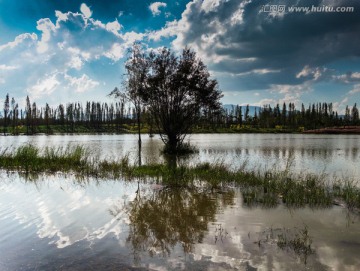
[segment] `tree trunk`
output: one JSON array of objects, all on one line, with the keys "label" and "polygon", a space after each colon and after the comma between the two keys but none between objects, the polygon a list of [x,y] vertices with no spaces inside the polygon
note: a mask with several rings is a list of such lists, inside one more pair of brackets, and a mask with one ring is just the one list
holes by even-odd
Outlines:
[{"label": "tree trunk", "polygon": [[141,144],[142,146],[141,137],[141,128],[140,124],[141,122],[140,113],[141,115],[140,110],[142,110],[138,108],[137,117],[138,133],[138,145],[139,151],[138,149],[139,158],[138,156],[139,161],[139,165],[140,167],[142,163],[141,158]]}]

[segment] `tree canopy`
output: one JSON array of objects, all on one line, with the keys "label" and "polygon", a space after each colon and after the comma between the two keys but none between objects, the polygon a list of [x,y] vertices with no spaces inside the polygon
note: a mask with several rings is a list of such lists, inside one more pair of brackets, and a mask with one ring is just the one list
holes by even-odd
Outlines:
[{"label": "tree canopy", "polygon": [[176,56],[169,48],[163,48],[157,51],[152,51],[147,54],[139,51],[139,46],[134,44],[133,51],[125,67],[129,74],[136,74],[136,77],[128,77],[126,83],[128,87],[125,91],[141,100],[142,104],[147,107],[165,145],[165,150],[170,153],[176,153],[180,151],[184,148],[184,140],[187,134],[191,133],[193,127],[199,119],[201,115],[210,110],[216,111],[221,109],[220,99],[222,95],[216,80],[210,78],[210,75],[204,63],[197,57],[195,52],[188,48],[184,49],[180,56]]}]

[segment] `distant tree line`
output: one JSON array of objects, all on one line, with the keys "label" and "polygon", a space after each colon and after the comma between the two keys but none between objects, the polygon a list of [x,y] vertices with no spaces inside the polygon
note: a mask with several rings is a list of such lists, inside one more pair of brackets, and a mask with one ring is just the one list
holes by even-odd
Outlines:
[{"label": "distant tree line", "polygon": [[282,107],[278,104],[274,107],[267,105],[255,110],[254,114],[251,116],[249,112],[249,105],[245,106],[245,110],[242,106],[235,106],[230,110],[226,110],[222,115],[222,122],[227,124],[227,128],[235,124],[241,126],[247,125],[252,127],[265,128],[272,128],[281,127],[289,129],[293,129],[302,128],[306,130],[311,129],[315,129],[327,127],[333,127],[355,125],[353,126],[360,125],[359,112],[356,102],[351,109],[346,105],[345,114],[340,116],[336,110],[335,112],[332,103],[317,103],[309,104],[307,108],[303,103],[300,109],[296,108],[294,103],[283,103]]},{"label": "distant tree line", "polygon": [[78,102],[74,103],[61,104],[55,107],[51,107],[47,104],[43,107],[37,106],[36,102],[31,103],[29,97],[26,98],[26,106],[21,110],[13,97],[10,102],[9,94],[7,94],[5,100],[3,113],[0,119],[0,124],[3,128],[3,132],[13,133],[15,134],[20,131],[24,131],[28,134],[33,134],[39,132],[39,127],[43,127],[42,131],[50,133],[54,127],[60,127],[63,132],[74,132],[78,126],[84,127],[92,131],[106,131],[111,126],[114,131],[121,130],[123,124],[133,124],[133,108],[129,107],[123,99],[115,103],[97,102],[91,102],[89,101],[84,104]]},{"label": "distant tree line", "polygon": [[[4,102],[3,111],[0,115],[0,125],[2,132],[16,134],[20,133],[33,134],[40,132],[48,133],[59,132],[78,132],[83,130],[93,132],[123,132],[133,127],[135,132],[138,127],[138,115],[133,107],[124,99],[119,99],[113,103],[87,101],[85,104],[79,102],[63,104],[53,107],[47,104],[41,108],[27,97],[25,107],[21,109],[16,101],[7,94]],[[359,114],[356,102],[352,108],[346,106],[344,115],[339,115],[334,109],[332,103],[314,103],[305,107],[303,103],[300,109],[296,108],[294,103],[284,104],[281,107],[278,103],[274,108],[268,105],[255,109],[254,113],[250,114],[249,106],[234,106],[230,109],[224,109],[220,112],[216,110],[201,110],[201,115],[195,126],[200,131],[216,131],[221,129],[262,128],[278,128],[292,130],[305,129],[316,129],[326,127],[352,126],[360,125]],[[154,132],[154,121],[145,106],[141,115],[140,126],[150,133]]]}]

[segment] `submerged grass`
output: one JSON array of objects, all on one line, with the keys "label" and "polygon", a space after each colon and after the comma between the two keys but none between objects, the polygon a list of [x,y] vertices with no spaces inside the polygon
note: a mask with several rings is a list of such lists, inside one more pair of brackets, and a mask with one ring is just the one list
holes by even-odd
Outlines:
[{"label": "submerged grass", "polygon": [[236,170],[231,170],[222,163],[211,164],[203,163],[192,166],[182,165],[178,166],[163,164],[151,164],[139,166],[131,164],[129,157],[125,156],[117,161],[110,161],[93,158],[89,150],[81,146],[57,148],[48,148],[40,149],[31,145],[25,145],[15,149],[5,149],[0,152],[0,168],[9,171],[16,171],[23,174],[56,173],[70,173],[82,178],[91,177],[116,179],[120,178],[128,180],[137,179],[149,179],[167,186],[181,186],[200,185],[215,190],[220,190],[225,185],[235,185],[241,187],[244,205],[250,207],[258,205],[265,207],[273,207],[281,203],[290,206],[301,207],[307,205],[313,207],[327,207],[339,202],[350,208],[360,208],[360,188],[353,182],[349,181],[329,183],[326,176],[309,174],[299,175],[292,174],[289,169],[282,171],[271,171],[263,173],[259,171],[240,168]]},{"label": "submerged grass", "polygon": [[288,228],[268,228],[261,232],[259,236],[259,240],[255,242],[259,246],[269,244],[276,244],[280,249],[288,252],[292,252],[296,255],[300,257],[306,266],[308,257],[316,252],[312,246],[312,238],[309,233],[308,227],[305,224],[303,228],[296,228],[296,227],[292,229]]}]

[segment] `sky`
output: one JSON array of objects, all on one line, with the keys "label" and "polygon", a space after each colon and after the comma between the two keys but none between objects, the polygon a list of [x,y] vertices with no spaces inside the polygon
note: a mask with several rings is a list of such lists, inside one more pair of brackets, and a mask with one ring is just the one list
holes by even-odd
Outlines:
[{"label": "sky", "polygon": [[[0,101],[2,105],[7,93],[23,106],[27,95],[40,106],[71,102],[100,101],[112,101],[107,95],[124,80],[124,64],[128,49],[136,40],[153,50],[166,46],[178,53],[186,46],[192,48],[207,66],[212,77],[217,79],[224,96],[221,102],[228,104],[272,105],[292,102],[300,109],[301,103],[332,102],[336,111],[343,112],[346,105],[352,106],[360,101],[360,1],[356,0],[174,0],[170,1],[128,0],[31,0],[0,0]],[[353,8],[353,12],[320,12],[331,7],[338,9]],[[293,7],[310,9],[295,12]]]}]

